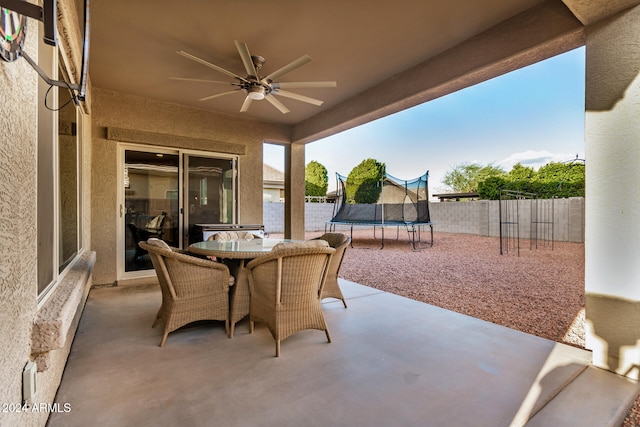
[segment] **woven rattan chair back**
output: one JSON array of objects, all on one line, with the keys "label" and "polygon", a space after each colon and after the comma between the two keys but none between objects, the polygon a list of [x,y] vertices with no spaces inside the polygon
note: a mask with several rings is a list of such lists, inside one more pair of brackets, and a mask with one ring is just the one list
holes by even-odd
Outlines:
[{"label": "woven rattan chair back", "polygon": [[329,331],[323,315],[320,299],[322,289],[326,281],[328,267],[335,249],[328,247],[317,247],[313,248],[295,248],[276,250],[267,255],[253,260],[247,264],[251,300],[250,315],[250,329],[253,333],[254,322],[264,323],[271,333],[276,343],[276,357],[280,356],[280,342],[293,334],[304,329],[316,329],[325,331],[328,342],[331,342]]}]

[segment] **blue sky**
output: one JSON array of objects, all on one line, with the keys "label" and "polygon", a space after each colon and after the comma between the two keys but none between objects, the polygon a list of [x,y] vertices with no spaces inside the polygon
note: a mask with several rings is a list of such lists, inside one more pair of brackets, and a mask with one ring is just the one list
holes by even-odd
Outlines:
[{"label": "blue sky", "polygon": [[[442,181],[447,172],[462,163],[491,164],[502,167],[508,172],[516,162],[537,168],[551,161],[566,161],[578,157],[584,160],[584,48],[580,48],[530,66],[381,119],[306,145],[306,162],[316,160],[325,166],[329,173],[330,190],[335,188],[335,172],[346,175],[365,158],[373,158],[386,164],[388,174],[403,179],[412,179],[429,170],[429,190],[431,194],[448,191]],[[284,166],[282,147],[265,144],[264,162],[283,171]]]}]

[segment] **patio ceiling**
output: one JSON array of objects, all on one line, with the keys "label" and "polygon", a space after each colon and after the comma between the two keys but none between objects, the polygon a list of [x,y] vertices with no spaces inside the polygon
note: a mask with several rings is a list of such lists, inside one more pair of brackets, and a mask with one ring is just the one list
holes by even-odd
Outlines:
[{"label": "patio ceiling", "polygon": [[[218,113],[234,115],[254,120],[290,125],[294,128],[294,142],[309,142],[331,127],[350,127],[425,101],[438,95],[420,95],[431,83],[418,82],[407,71],[424,65],[438,55],[528,10],[551,7],[552,13],[576,28],[582,25],[560,0],[421,0],[386,1],[382,0],[281,0],[270,2],[258,0],[230,0],[170,2],[165,0],[112,0],[108,2],[94,2],[91,9],[91,51],[90,72],[93,86]],[[246,74],[233,40],[246,42],[251,53],[267,58],[263,69],[266,74],[308,53],[314,61],[282,77],[280,81],[337,81],[337,88],[291,89],[297,93],[325,101],[321,107],[286,98],[278,98],[292,111],[284,115],[266,101],[254,101],[246,113],[239,112],[245,96],[241,92],[206,101],[197,101],[203,97],[232,89],[223,85],[170,80],[170,76],[232,81],[231,77],[176,54],[183,50],[242,76]],[[470,80],[465,85],[476,83]]]}]

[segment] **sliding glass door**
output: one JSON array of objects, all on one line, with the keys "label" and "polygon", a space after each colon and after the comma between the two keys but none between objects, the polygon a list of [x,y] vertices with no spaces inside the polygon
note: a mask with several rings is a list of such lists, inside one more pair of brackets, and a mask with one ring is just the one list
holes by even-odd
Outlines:
[{"label": "sliding glass door", "polygon": [[119,265],[120,277],[133,277],[143,275],[153,268],[148,253],[138,246],[138,242],[153,237],[162,239],[171,246],[185,248],[199,238],[194,224],[215,224],[234,223],[237,211],[235,173],[237,165],[237,158],[214,157],[196,153],[162,149],[147,151],[146,147],[122,146],[122,172],[124,189],[121,201],[121,212],[123,235]]},{"label": "sliding glass door", "polygon": [[150,237],[157,237],[164,240],[170,245],[179,247],[179,154],[125,150],[124,155],[124,214],[125,237],[124,242],[125,272],[153,269],[149,255],[138,246],[139,241],[146,240]]},{"label": "sliding glass door", "polygon": [[236,202],[235,198],[234,171],[235,159],[226,159],[206,157],[191,155],[185,155],[185,162],[186,178],[184,187],[189,190],[185,192],[185,213],[184,217],[186,233],[184,243],[185,247],[201,238],[195,226],[197,224],[221,224],[234,223]]}]

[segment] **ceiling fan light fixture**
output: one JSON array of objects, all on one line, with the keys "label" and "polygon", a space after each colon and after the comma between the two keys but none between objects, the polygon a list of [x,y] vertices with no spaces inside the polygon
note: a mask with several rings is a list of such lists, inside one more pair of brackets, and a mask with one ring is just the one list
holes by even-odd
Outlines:
[{"label": "ceiling fan light fixture", "polygon": [[255,86],[250,89],[248,93],[248,97],[253,100],[261,100],[265,98],[265,88],[261,86]]}]

